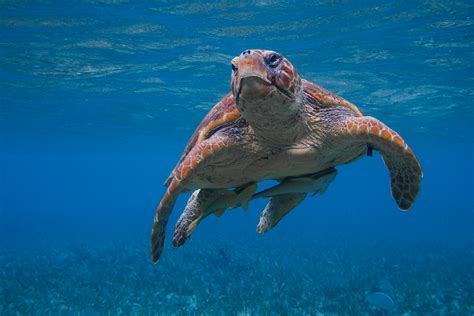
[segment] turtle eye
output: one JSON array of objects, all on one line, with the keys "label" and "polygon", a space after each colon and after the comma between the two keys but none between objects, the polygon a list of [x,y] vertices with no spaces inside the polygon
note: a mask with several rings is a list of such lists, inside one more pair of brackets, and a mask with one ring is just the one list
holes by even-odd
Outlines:
[{"label": "turtle eye", "polygon": [[280,62],[281,62],[282,58],[278,54],[274,53],[271,53],[266,59],[267,64],[271,67],[273,68],[277,67]]}]

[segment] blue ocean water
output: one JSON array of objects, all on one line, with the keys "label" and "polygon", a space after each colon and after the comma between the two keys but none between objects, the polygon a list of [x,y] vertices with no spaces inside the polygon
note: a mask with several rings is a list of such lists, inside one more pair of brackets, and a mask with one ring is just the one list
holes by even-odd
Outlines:
[{"label": "blue ocean water", "polygon": [[[473,195],[474,109],[474,6],[471,1],[329,2],[295,1],[162,1],[90,0],[66,2],[44,1],[1,1],[0,11],[0,314],[167,314],[414,315],[469,315],[474,313],[474,200]],[[154,210],[165,190],[162,184],[174,166],[195,127],[216,102],[229,91],[230,60],[246,48],[263,48],[281,52],[291,60],[302,76],[342,96],[399,132],[417,155],[424,172],[420,196],[409,213],[399,211],[390,194],[388,174],[378,153],[341,168],[337,178],[324,195],[308,199],[264,236],[254,231],[266,201],[252,201],[247,212],[235,209],[220,217],[207,217],[183,248],[171,248],[171,231],[189,195],[183,195],[175,206],[162,259],[154,266],[149,255],[149,237]],[[387,310],[377,296],[393,299],[394,307]]]}]

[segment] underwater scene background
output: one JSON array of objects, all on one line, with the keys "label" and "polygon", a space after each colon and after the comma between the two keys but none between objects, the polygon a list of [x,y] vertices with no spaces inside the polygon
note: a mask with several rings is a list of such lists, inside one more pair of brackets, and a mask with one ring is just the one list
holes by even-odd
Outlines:
[{"label": "underwater scene background", "polygon": [[[296,1],[154,1],[91,0],[87,1],[0,1],[0,315],[33,314],[179,314],[255,315],[259,314],[322,315],[472,315],[474,311],[474,207],[473,186],[474,4],[470,1],[400,1],[396,2]],[[376,117],[401,134],[417,155],[424,172],[420,196],[411,211],[401,213],[390,195],[389,176],[378,153],[341,168],[336,180],[324,195],[308,199],[266,234],[257,234],[255,230],[265,200],[252,201],[247,212],[238,209],[205,219],[183,248],[172,248],[170,234],[189,194],[181,196],[172,214],[164,252],[157,266],[150,263],[149,238],[155,208],[165,190],[162,184],[178,160],[192,132],[211,107],[229,91],[230,59],[249,47],[279,51],[291,60],[302,76],[353,102],[367,115]]]}]

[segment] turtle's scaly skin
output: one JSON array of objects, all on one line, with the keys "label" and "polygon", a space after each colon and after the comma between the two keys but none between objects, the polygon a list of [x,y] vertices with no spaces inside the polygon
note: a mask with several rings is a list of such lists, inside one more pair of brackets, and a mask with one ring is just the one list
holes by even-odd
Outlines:
[{"label": "turtle's scaly skin", "polygon": [[165,186],[169,186],[174,176],[175,170],[182,162],[191,150],[196,144],[209,137],[214,129],[226,124],[234,121],[240,118],[240,114],[235,106],[234,97],[233,99],[232,93],[228,93],[225,97],[220,100],[211,110],[202,121],[193,134],[186,147],[176,167],[165,182]]},{"label": "turtle's scaly skin", "polygon": [[[298,177],[313,174],[351,162],[364,155],[370,147],[380,152],[390,172],[393,197],[401,209],[407,209],[411,207],[420,189],[421,169],[413,153],[399,135],[374,118],[364,116],[355,105],[308,81],[301,79],[296,70],[286,58],[275,52],[260,50],[247,50],[232,60],[232,93],[225,96],[208,114],[193,135],[178,164],[166,182],[168,189],[158,207],[153,223],[151,249],[153,261],[157,263],[163,248],[166,224],[179,192],[200,189],[208,190],[194,209],[190,218],[201,219],[210,209],[200,209],[199,205],[213,205],[206,197],[215,197],[209,190],[243,187],[268,179],[282,180],[288,177]],[[286,204],[277,196],[273,201],[274,205],[267,208],[266,218],[277,218],[276,222],[301,201],[301,192],[286,196],[295,202]],[[176,240],[182,244],[182,236]]]}]

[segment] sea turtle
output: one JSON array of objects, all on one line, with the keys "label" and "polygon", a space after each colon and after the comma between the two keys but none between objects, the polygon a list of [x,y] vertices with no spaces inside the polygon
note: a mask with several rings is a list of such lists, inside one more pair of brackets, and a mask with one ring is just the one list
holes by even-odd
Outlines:
[{"label": "sea turtle", "polygon": [[[288,59],[274,51],[253,49],[244,51],[231,61],[232,70],[231,91],[213,107],[195,131],[177,165],[165,183],[167,190],[156,210],[151,237],[151,253],[153,262],[157,262],[163,250],[166,224],[178,195],[184,191],[196,190],[192,195],[177,225],[173,242],[175,246],[181,245],[202,218],[211,213],[221,214],[228,207],[244,206],[253,197],[269,197],[270,201],[261,216],[258,231],[264,232],[275,225],[281,218],[302,201],[308,192],[323,192],[336,175],[334,167],[351,162],[367,154],[371,155],[373,149],[380,152],[390,174],[392,195],[401,210],[407,210],[412,206],[420,190],[421,168],[413,152],[399,135],[377,119],[363,115],[355,105],[307,80],[302,79]],[[269,179],[282,181],[267,194],[263,192],[252,195],[256,189],[256,183]]]}]

